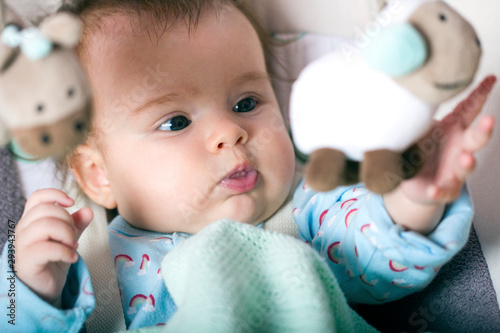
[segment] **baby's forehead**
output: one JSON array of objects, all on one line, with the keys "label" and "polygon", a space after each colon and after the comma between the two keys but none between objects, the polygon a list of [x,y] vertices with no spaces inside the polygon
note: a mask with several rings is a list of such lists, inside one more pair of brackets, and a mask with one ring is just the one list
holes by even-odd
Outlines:
[{"label": "baby's forehead", "polygon": [[[195,29],[191,30],[185,22],[177,21],[165,31],[154,32],[155,26],[142,26],[139,16],[122,13],[115,13],[101,17],[99,27],[87,35],[84,39],[82,55],[93,89],[97,113],[108,113],[110,105],[114,110],[116,100],[122,100],[123,96],[136,95],[144,96],[141,92],[146,87],[155,94],[159,88],[163,91],[186,87],[191,88],[192,83],[189,78],[194,75],[186,75],[182,73],[197,67],[196,73],[204,71],[207,61],[207,53],[199,50],[227,55],[227,41],[240,45],[239,49],[249,49],[242,54],[230,52],[239,55],[228,60],[224,68],[231,64],[232,71],[225,70],[220,72],[230,76],[226,81],[237,75],[244,73],[254,72],[257,68],[265,73],[265,63],[258,36],[249,22],[242,19],[243,15],[236,11],[231,14],[219,16],[212,14],[204,15]],[[247,38],[241,48],[241,34],[237,32],[242,30]],[[126,98],[129,105],[137,109],[139,103],[129,103],[130,98]],[[168,66],[175,62],[178,66]]]},{"label": "baby's forehead", "polygon": [[204,17],[210,16],[217,18],[218,14],[214,16],[206,14],[220,13],[221,8],[231,8],[230,4],[220,8],[213,8],[199,9],[199,13],[182,14],[176,13],[161,15],[157,15],[154,12],[117,9],[102,9],[83,16],[84,26],[84,39],[96,35],[105,36],[107,40],[117,40],[130,37],[142,38],[145,36],[153,42],[174,28],[179,27],[184,28],[188,33],[197,27],[200,20]]},{"label": "baby's forehead", "polygon": [[[91,20],[85,21],[85,32],[83,41],[85,46],[86,42],[102,42],[106,44],[111,44],[123,42],[124,40],[132,38],[142,38],[146,37],[149,39],[160,36],[159,32],[160,26],[156,23],[154,23],[143,16],[139,16],[137,13],[119,12],[113,12]],[[162,34],[167,30],[163,29]]]},{"label": "baby's forehead", "polygon": [[169,27],[162,27],[143,16],[129,12],[113,12],[94,18],[87,18],[84,22],[84,35],[78,53],[90,77],[102,74],[103,70],[109,71],[112,68],[104,67],[106,63],[115,62],[120,55],[136,52],[136,46],[139,45],[150,47],[154,47],[158,44],[159,38],[164,38],[167,31],[182,23],[179,22],[171,22]]}]

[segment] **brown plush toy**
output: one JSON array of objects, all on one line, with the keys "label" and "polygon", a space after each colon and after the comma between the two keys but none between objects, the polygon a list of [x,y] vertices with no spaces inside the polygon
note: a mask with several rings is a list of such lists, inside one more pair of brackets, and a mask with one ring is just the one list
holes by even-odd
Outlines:
[{"label": "brown plush toy", "polygon": [[[428,131],[432,123],[434,114],[440,104],[467,88],[473,80],[477,69],[481,54],[480,42],[473,27],[457,12],[441,0],[401,0],[390,3],[381,13],[377,21],[384,28],[370,32],[367,43],[362,47],[352,46],[327,55],[312,63],[303,70],[293,87],[290,106],[292,131],[297,148],[310,156],[306,170],[306,179],[309,185],[318,191],[328,191],[338,186],[362,181],[370,191],[382,194],[393,190],[401,180],[409,176],[404,169],[404,153]],[[421,164],[425,154],[413,154],[420,159],[414,162],[415,170]]]},{"label": "brown plush toy", "polygon": [[[73,50],[80,40],[82,29],[80,20],[71,14],[61,12],[45,18],[37,28],[31,27],[22,29],[19,24],[8,24],[3,31],[0,46],[0,120],[7,129],[14,146],[29,158],[38,159],[50,156],[61,156],[83,141],[90,121],[91,108],[90,89],[83,70]],[[15,15],[9,11],[11,20]]]}]

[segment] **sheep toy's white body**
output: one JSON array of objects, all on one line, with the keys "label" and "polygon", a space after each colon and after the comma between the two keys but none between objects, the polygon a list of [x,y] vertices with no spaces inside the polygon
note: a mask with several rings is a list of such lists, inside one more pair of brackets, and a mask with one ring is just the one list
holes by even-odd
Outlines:
[{"label": "sheep toy's white body", "polygon": [[[307,182],[313,188],[320,191],[328,191],[340,185],[346,185],[361,181],[373,192],[381,194],[390,192],[404,179],[414,176],[417,168],[412,172],[406,172],[400,166],[406,162],[403,152],[419,141],[432,126],[433,116],[439,104],[455,96],[470,85],[477,70],[481,54],[481,43],[473,27],[457,12],[442,0],[403,0],[390,2],[381,13],[379,21],[388,24],[365,43],[359,53],[336,51],[315,61],[303,70],[293,87],[290,102],[290,119],[292,132],[297,148],[310,156],[305,171]],[[348,160],[361,162],[356,165]]]},{"label": "sheep toy's white body", "polygon": [[402,152],[421,137],[430,127],[436,107],[421,100],[407,91],[386,74],[369,68],[360,56],[352,56],[348,59],[340,51],[328,54],[307,66],[301,73],[293,87],[290,106],[291,124],[295,144],[300,151],[307,154],[322,148],[329,148],[341,151],[351,160],[362,161],[364,152],[373,150],[386,149],[398,152]]}]

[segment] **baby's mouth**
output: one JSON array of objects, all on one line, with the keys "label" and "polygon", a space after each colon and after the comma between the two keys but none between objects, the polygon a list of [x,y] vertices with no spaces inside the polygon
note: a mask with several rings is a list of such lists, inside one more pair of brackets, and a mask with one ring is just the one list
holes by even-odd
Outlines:
[{"label": "baby's mouth", "polygon": [[219,183],[223,187],[224,187],[238,194],[246,193],[254,189],[257,184],[258,180],[258,173],[250,164],[246,163],[242,163],[235,166]]}]

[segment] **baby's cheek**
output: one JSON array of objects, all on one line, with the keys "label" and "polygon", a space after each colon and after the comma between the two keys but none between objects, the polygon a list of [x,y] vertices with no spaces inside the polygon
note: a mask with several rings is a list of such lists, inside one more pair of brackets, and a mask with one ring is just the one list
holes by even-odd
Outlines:
[{"label": "baby's cheek", "polygon": [[277,137],[275,143],[277,148],[270,157],[271,161],[271,166],[277,183],[278,191],[280,196],[286,198],[291,188],[293,181],[295,170],[295,159],[293,146],[288,136],[289,135]]},{"label": "baby's cheek", "polygon": [[274,107],[271,105],[265,105],[261,107],[259,116],[253,121],[251,133],[249,134],[253,142],[254,147],[261,151],[265,151],[275,149],[279,149],[279,145],[283,145],[283,139],[288,136],[286,128],[278,108]]}]

